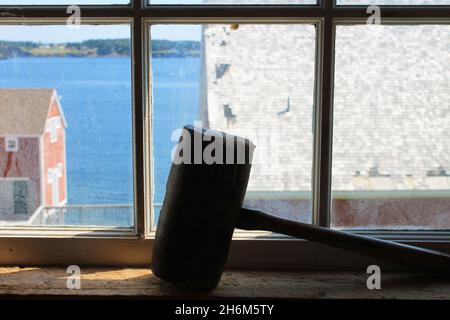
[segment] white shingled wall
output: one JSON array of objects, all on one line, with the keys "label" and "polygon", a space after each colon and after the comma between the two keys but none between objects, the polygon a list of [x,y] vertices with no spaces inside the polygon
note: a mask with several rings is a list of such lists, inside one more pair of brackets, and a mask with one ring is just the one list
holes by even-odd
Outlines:
[{"label": "white shingled wall", "polygon": [[[233,30],[227,25],[208,25],[204,27],[204,43],[207,95],[207,106],[203,104],[203,117],[208,119],[209,127],[250,138],[257,146],[249,187],[249,191],[287,191],[310,190],[311,182],[312,152],[312,122],[314,83],[315,29],[313,25],[247,25],[241,24],[237,30]],[[227,119],[224,115],[224,105],[228,105],[236,117],[234,123],[227,123]],[[216,66],[229,64],[228,70],[221,77],[216,72]],[[289,112],[278,114],[287,108],[289,98],[290,105]]]},{"label": "white shingled wall", "polygon": [[[333,187],[337,190],[370,189],[450,189],[449,178],[443,177],[441,182],[427,176],[428,171],[443,167],[450,175],[450,26],[341,26],[337,27],[334,116]],[[362,176],[367,176],[370,167],[378,167],[380,174],[390,175],[388,185],[364,184],[359,187],[351,180],[358,170]]]},{"label": "white shingled wall", "polygon": [[[450,175],[450,26],[364,26],[338,27],[336,65],[333,185],[334,190],[377,189],[450,189],[449,177],[427,177],[427,172],[442,166]],[[310,25],[241,25],[234,31],[227,25],[208,25],[204,27],[205,72],[207,100],[203,105],[203,116],[211,128],[222,130],[251,138],[257,145],[256,159],[249,186],[249,191],[309,191],[311,182],[313,89],[314,91],[314,27]],[[235,123],[227,124],[223,105],[228,105],[236,116]],[[368,178],[370,167],[378,167],[379,173],[391,176]],[[216,66],[230,64],[223,77],[217,78]],[[286,108],[289,96],[291,110],[281,115],[277,114]]]}]

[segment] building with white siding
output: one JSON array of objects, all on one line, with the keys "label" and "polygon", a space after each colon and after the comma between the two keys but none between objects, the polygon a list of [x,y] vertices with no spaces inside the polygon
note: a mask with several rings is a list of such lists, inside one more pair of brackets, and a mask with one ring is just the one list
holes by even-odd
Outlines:
[{"label": "building with white siding", "polygon": [[[335,198],[333,205],[333,224],[338,227],[441,229],[450,229],[450,69],[450,26],[356,26],[338,26],[336,37],[333,162],[332,184]],[[310,216],[310,203],[313,142],[315,63],[315,25],[268,25],[242,24],[237,26],[223,25],[204,25],[203,30],[203,79],[201,113],[206,126],[250,138],[257,146],[256,156],[248,188],[249,203],[266,208],[290,219],[308,221]]]}]

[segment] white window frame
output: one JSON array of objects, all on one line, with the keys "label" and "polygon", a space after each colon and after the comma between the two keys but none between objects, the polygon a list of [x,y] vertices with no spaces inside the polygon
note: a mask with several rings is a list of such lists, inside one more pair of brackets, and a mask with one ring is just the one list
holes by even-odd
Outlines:
[{"label": "white window frame", "polygon": [[[19,138],[17,137],[5,137],[5,151],[8,152],[18,152],[19,148]],[[12,147],[11,149],[10,144],[12,142],[14,143],[14,147]]]},{"label": "white window frame", "polygon": [[61,127],[61,117],[57,116],[56,116],[49,119],[48,118],[47,125],[47,130],[46,130],[50,135],[50,143],[54,143],[58,142],[58,131]]},{"label": "white window frame", "polygon": [[[332,1],[319,0],[319,4],[314,6],[277,5],[243,6],[169,6],[150,6],[139,0],[128,6],[80,6],[83,16],[82,23],[130,23],[132,27],[133,107],[134,174],[135,178],[135,227],[131,229],[94,227],[66,228],[42,227],[28,228],[24,227],[0,228],[0,253],[0,265],[66,265],[71,264],[148,266],[151,262],[154,233],[151,229],[152,213],[152,148],[151,125],[152,121],[149,40],[149,25],[154,24],[253,23],[313,23],[317,26],[316,79],[314,122],[314,137],[313,208],[313,224],[325,227],[330,227],[331,186],[332,122],[334,47],[335,25],[342,23],[365,23],[367,6],[335,6]],[[267,269],[334,269],[338,268],[364,270],[367,265],[375,260],[310,242],[264,232],[239,232],[234,235],[228,265],[232,267]],[[406,6],[400,7],[380,6],[384,23],[450,23],[450,6]],[[20,8],[5,8],[0,6],[0,13],[6,10],[9,14],[0,16],[0,24],[66,24],[66,6],[24,6]],[[434,232],[360,231],[358,233],[450,252],[450,232]]]},{"label": "white window frame", "polygon": [[62,177],[62,164],[60,163],[59,162],[57,166],[53,168],[49,168],[47,174],[47,183],[51,189],[52,199],[52,206],[58,206],[60,203],[59,199],[61,195],[61,191],[59,186],[61,177]]}]

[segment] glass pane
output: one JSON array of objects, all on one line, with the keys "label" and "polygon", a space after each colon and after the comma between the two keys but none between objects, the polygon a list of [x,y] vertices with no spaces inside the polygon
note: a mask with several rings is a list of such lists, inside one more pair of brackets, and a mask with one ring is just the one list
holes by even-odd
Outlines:
[{"label": "glass pane", "polygon": [[242,4],[265,5],[281,5],[286,4],[309,5],[314,5],[317,3],[316,0],[148,0],[148,4],[159,5],[159,4],[166,5],[174,4],[191,5],[195,4],[214,5],[238,5]]},{"label": "glass pane", "polygon": [[394,6],[399,5],[450,5],[450,0],[336,0],[337,5],[390,5]]},{"label": "glass pane", "polygon": [[171,164],[171,152],[179,138],[176,130],[198,121],[206,127],[249,138],[257,145],[245,204],[263,209],[280,216],[299,221],[309,222],[312,218],[310,209],[312,154],[312,125],[315,57],[315,25],[210,25],[183,26],[163,25],[153,26],[151,30],[152,42],[153,108],[154,196],[156,219],[163,199],[168,172]]},{"label": "glass pane", "polygon": [[128,0],[0,0],[0,5],[12,5],[16,6],[25,5],[69,5],[67,6],[74,5],[100,5],[123,4],[128,4],[131,2]]},{"label": "glass pane", "polygon": [[448,88],[450,81],[450,25],[369,26],[337,26],[334,119],[333,174],[333,200],[332,223],[335,228],[372,229],[450,229],[450,92]]},{"label": "glass pane", "polygon": [[108,226],[129,227],[134,225],[134,203],[133,180],[130,36],[130,25],[118,25],[84,26],[77,30],[71,30],[64,26],[22,26],[0,25],[0,226],[35,225]]}]

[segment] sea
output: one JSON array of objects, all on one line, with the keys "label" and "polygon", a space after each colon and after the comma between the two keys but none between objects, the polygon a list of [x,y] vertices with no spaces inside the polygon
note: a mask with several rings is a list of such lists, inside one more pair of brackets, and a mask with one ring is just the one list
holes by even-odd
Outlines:
[{"label": "sea", "polygon": [[[57,91],[68,126],[66,130],[66,141],[68,205],[134,204],[134,179],[143,179],[133,175],[133,127],[131,58],[97,58],[47,57],[41,58],[28,57],[0,60],[0,88],[53,88]],[[176,130],[199,119],[200,74],[201,58],[152,58],[153,128],[153,188],[154,192],[153,200],[157,207],[162,202],[167,178],[171,162],[171,152],[176,142],[173,140]]]}]

